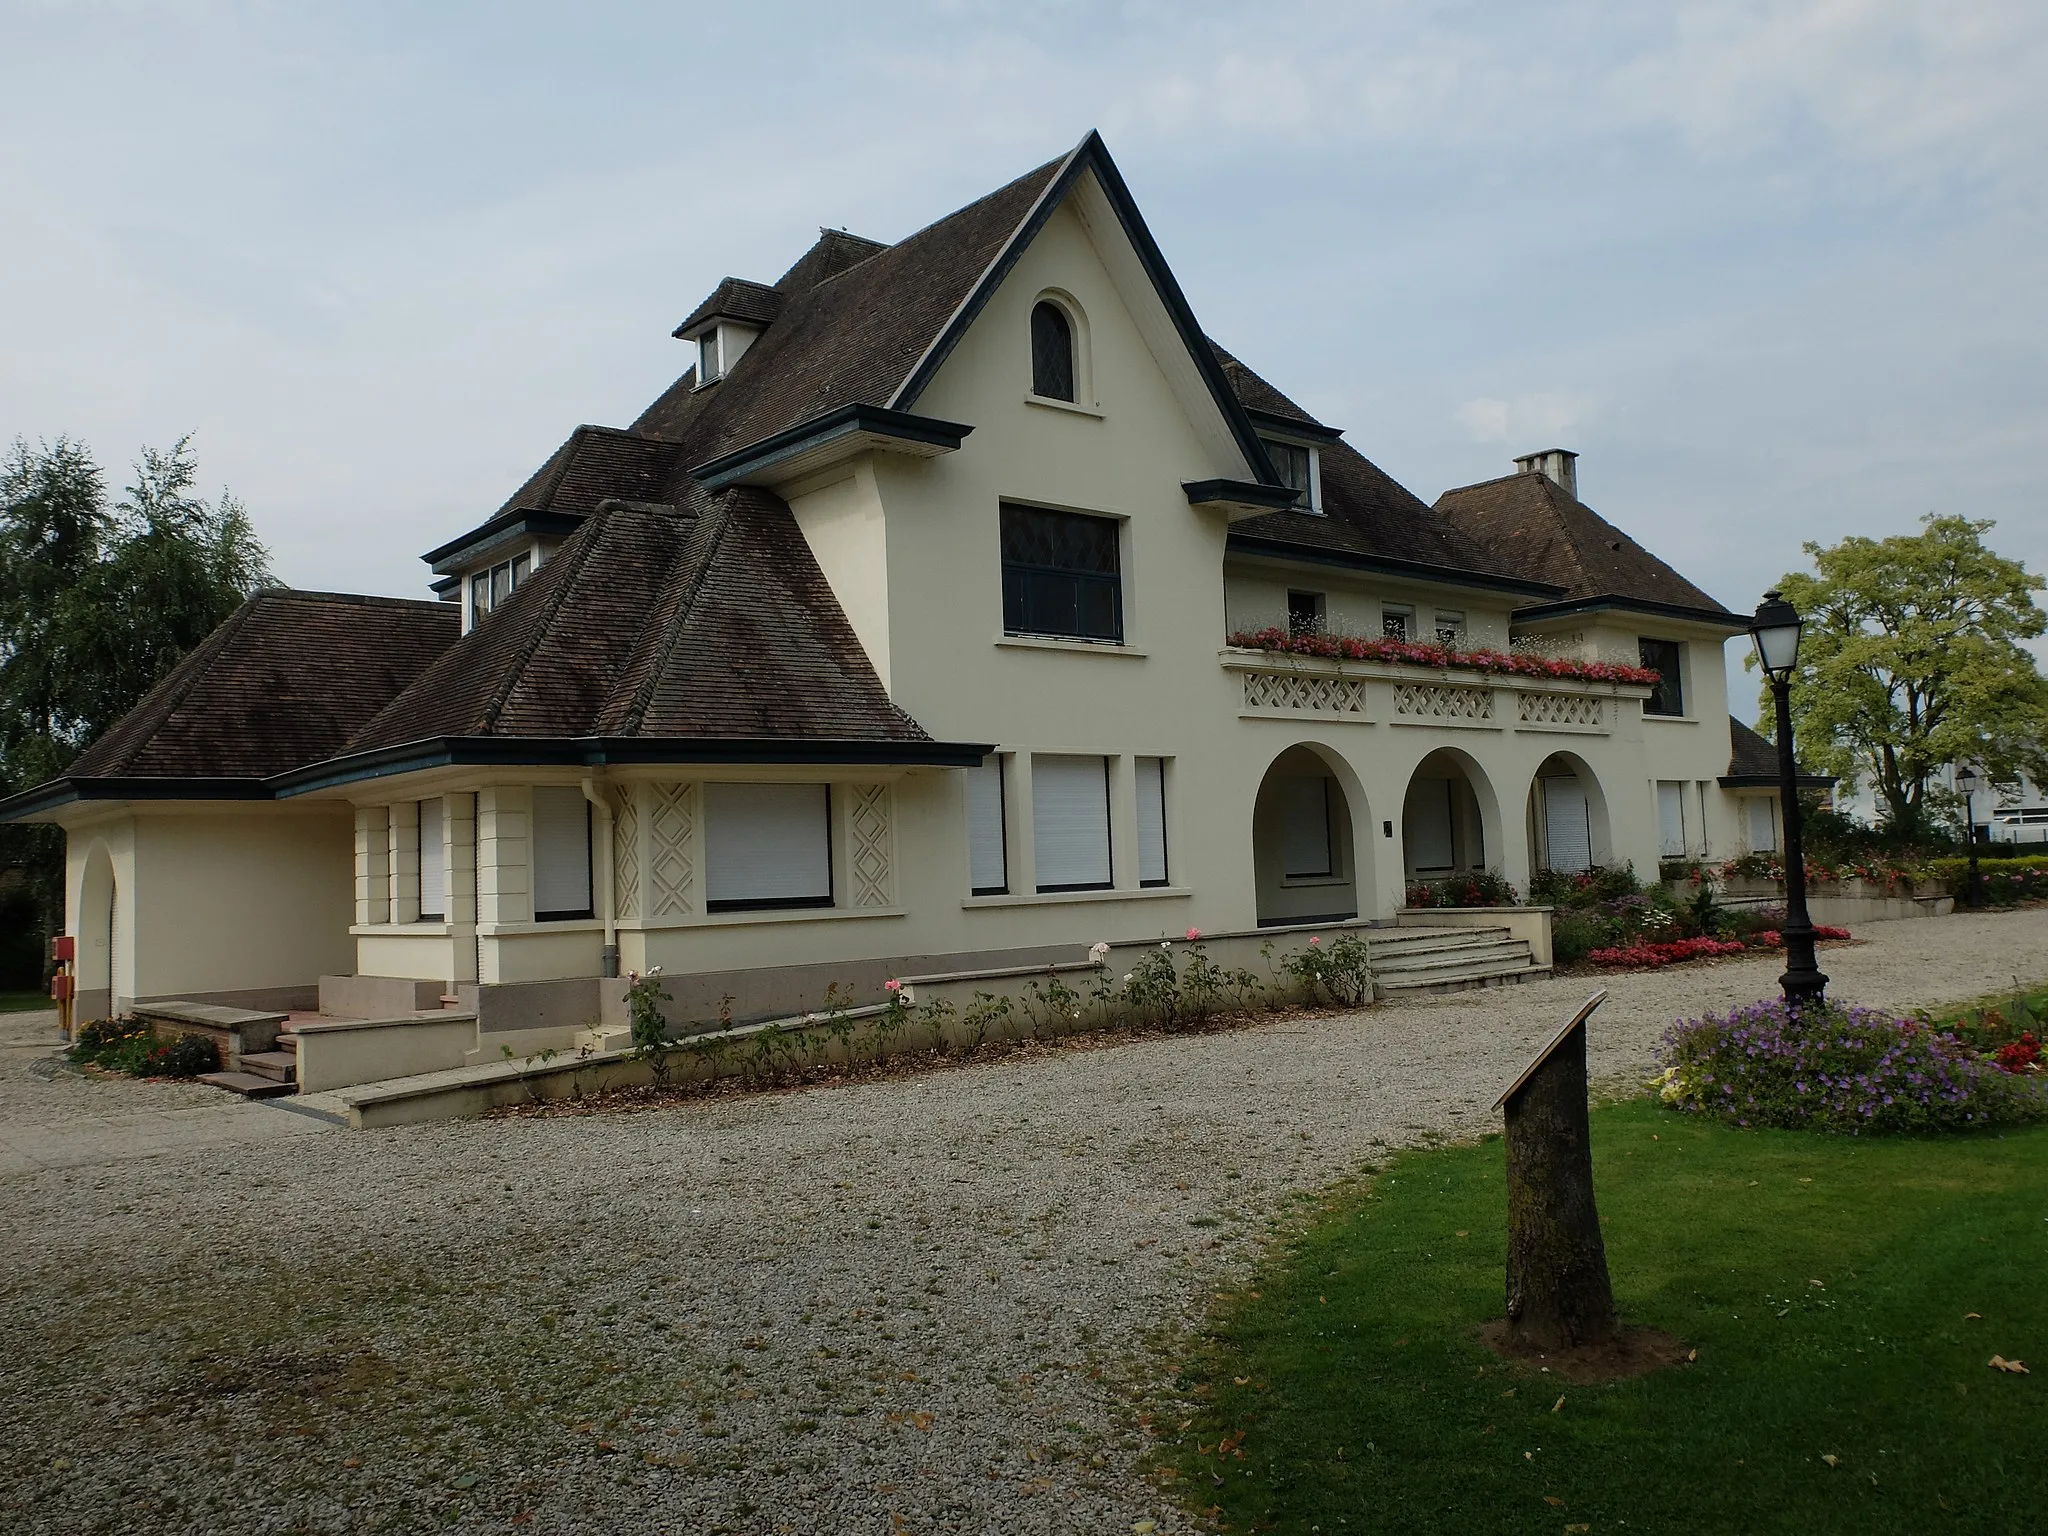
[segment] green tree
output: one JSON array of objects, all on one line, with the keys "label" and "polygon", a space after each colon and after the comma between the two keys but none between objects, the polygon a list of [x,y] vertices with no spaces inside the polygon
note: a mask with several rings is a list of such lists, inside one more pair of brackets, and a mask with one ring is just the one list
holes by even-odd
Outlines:
[{"label": "green tree", "polygon": [[[196,495],[197,466],[187,437],[164,452],[144,449],[132,483],[110,507],[102,472],[84,445],[62,438],[33,447],[18,438],[0,464],[0,795],[15,793],[57,776],[256,588],[270,582],[268,558],[240,504],[226,492],[213,504]],[[0,825],[0,867],[13,867],[34,894],[40,933],[52,932],[62,920],[62,835],[53,827]]]},{"label": "green tree", "polygon": [[[1778,587],[1807,620],[1791,702],[1801,760],[1827,772],[1873,785],[1886,823],[1905,831],[1926,830],[1936,810],[1930,784],[1945,764],[1973,760],[1995,781],[2010,782],[2021,771],[2048,780],[2048,685],[2023,642],[2043,635],[2048,620],[2032,596],[2044,580],[1988,548],[1983,537],[1993,522],[1929,513],[1918,533],[1881,539],[1850,537],[1830,546],[1803,545],[1816,570],[1782,577]],[[1772,719],[1768,688],[1764,690],[1764,720]]]}]

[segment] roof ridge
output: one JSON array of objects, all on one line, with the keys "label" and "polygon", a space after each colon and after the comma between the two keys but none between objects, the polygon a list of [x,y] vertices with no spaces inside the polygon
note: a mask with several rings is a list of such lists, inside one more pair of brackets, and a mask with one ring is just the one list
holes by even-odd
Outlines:
[{"label": "roof ridge", "polygon": [[588,562],[596,534],[612,513],[595,511],[564,544],[548,567],[568,562],[569,570],[557,577],[555,587],[544,594],[544,604],[529,633],[504,672],[504,676],[480,714],[477,734],[494,734],[495,723],[549,631],[582,567]]},{"label": "roof ridge", "polygon": [[715,516],[718,524],[709,531],[707,546],[694,573],[686,573],[674,602],[666,610],[660,630],[663,636],[657,653],[636,687],[623,717],[621,734],[637,735],[657,688],[680,641],[684,622],[702,591],[713,564],[731,526],[734,501],[730,492],[723,494],[717,509],[708,509],[703,521]]}]

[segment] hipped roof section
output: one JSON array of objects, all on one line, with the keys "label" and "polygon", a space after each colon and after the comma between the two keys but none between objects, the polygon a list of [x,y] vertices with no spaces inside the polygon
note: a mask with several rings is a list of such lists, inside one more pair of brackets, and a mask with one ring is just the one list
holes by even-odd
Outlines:
[{"label": "hipped roof section", "polygon": [[1739,627],[1744,621],[1538,470],[1525,472],[1448,491],[1436,502],[1437,521],[1448,530],[1488,550],[1493,558],[1562,589],[1562,606],[1607,600]]},{"label": "hipped roof section", "polygon": [[767,493],[741,488],[698,499],[691,515],[618,505],[602,506],[534,577],[353,736],[342,755],[373,752],[421,740],[471,737],[833,741],[925,745],[932,738],[890,701],[784,503]]},{"label": "hipped roof section", "polygon": [[57,804],[90,782],[118,783],[125,798],[147,798],[153,782],[167,789],[193,781],[257,781],[340,750],[351,736],[443,655],[459,636],[460,611],[447,603],[272,589],[255,593],[50,785],[7,802],[20,815],[31,797]]}]

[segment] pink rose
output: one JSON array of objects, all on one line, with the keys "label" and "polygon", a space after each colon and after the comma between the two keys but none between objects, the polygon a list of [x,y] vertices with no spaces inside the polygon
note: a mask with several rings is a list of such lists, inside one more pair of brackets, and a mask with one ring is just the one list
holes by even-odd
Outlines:
[{"label": "pink rose", "polygon": [[1191,927],[1186,931],[1185,938],[1190,942],[1198,940],[1200,936],[1199,928]]},{"label": "pink rose", "polygon": [[899,993],[902,988],[902,982],[898,979],[891,979],[885,982],[885,991],[892,993]]}]

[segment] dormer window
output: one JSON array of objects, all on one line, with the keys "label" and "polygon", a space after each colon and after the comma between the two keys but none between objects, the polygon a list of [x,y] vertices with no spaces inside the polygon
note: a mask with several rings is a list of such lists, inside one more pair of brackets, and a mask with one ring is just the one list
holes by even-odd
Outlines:
[{"label": "dormer window", "polygon": [[477,571],[469,577],[469,627],[473,627],[507,599],[530,575],[533,563],[531,552],[523,552],[486,570]]},{"label": "dormer window", "polygon": [[1297,491],[1293,509],[1320,514],[1320,485],[1318,457],[1315,450],[1303,445],[1272,438],[1261,438],[1281,483]]},{"label": "dormer window", "polygon": [[1059,306],[1047,300],[1040,300],[1031,312],[1033,393],[1043,398],[1072,402],[1076,400],[1076,373],[1073,328],[1067,316]]},{"label": "dormer window", "polygon": [[717,381],[723,374],[720,355],[720,329],[715,326],[698,337],[699,360],[698,365],[698,382],[700,386]]}]

